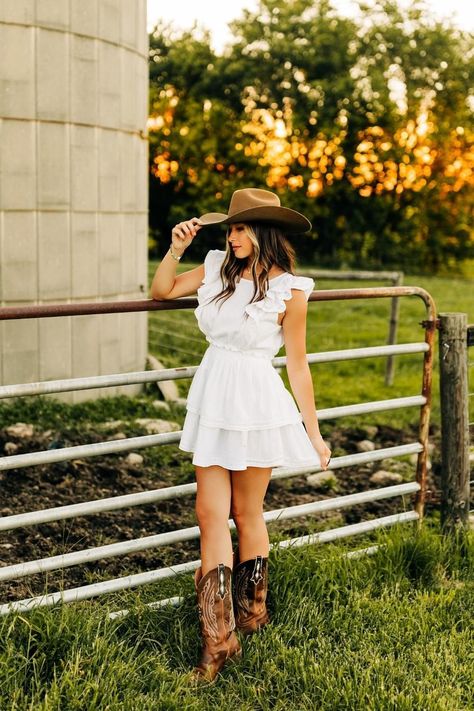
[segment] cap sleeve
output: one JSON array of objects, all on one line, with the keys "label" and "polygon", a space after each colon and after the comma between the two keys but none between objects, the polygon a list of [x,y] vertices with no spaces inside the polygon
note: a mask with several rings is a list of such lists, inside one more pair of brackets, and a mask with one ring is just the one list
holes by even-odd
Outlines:
[{"label": "cap sleeve", "polygon": [[225,256],[225,252],[223,250],[213,249],[209,250],[204,260],[204,274],[203,283],[208,284],[216,280],[220,272],[220,268]]},{"label": "cap sleeve", "polygon": [[290,289],[298,289],[304,291],[307,300],[308,300],[315,287],[315,280],[309,277],[290,275],[292,277],[290,285]]},{"label": "cap sleeve", "polygon": [[298,289],[304,291],[306,300],[308,300],[315,287],[315,280],[309,277],[299,276],[288,273],[283,277],[273,282],[262,300],[249,303],[245,309],[249,316],[259,321],[266,313],[280,313],[286,311],[286,301],[292,298],[291,289]]},{"label": "cap sleeve", "polygon": [[220,268],[225,256],[225,251],[215,249],[208,252],[204,260],[204,275],[201,286],[197,290],[198,304],[198,308],[195,312],[197,317],[199,311],[199,306],[203,305],[213,298],[218,293],[222,290],[222,282],[220,278]]}]

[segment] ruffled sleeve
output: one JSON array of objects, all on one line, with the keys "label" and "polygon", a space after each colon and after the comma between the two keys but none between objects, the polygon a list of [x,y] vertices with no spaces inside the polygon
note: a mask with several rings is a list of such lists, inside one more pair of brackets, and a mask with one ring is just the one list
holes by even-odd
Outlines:
[{"label": "ruffled sleeve", "polygon": [[286,306],[285,301],[292,298],[291,289],[298,289],[304,291],[307,301],[315,288],[315,279],[308,277],[298,276],[287,273],[279,279],[276,279],[270,286],[265,296],[262,300],[248,304],[245,309],[248,314],[256,320],[260,320],[265,313],[279,313],[286,310]]},{"label": "ruffled sleeve", "polygon": [[204,260],[204,275],[202,284],[197,290],[198,301],[200,306],[222,289],[222,285],[220,277],[220,268],[225,257],[225,251],[216,249],[213,249],[208,252]]}]

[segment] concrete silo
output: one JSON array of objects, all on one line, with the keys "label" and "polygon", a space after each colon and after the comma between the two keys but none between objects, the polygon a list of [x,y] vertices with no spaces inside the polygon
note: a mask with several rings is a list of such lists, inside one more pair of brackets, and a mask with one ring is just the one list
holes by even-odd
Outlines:
[{"label": "concrete silo", "polygon": [[[146,27],[146,0],[2,0],[0,7],[0,295],[1,306],[147,298],[148,153],[146,126],[148,107],[148,37]],[[0,352],[1,382],[7,384],[145,369],[147,345],[147,313],[0,321]],[[69,393],[57,397],[70,402],[111,394],[135,394],[140,385]]]}]

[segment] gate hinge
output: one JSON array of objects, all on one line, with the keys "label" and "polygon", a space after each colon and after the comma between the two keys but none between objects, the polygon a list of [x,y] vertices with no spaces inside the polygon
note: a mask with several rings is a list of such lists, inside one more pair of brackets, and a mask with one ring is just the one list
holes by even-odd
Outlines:
[{"label": "gate hinge", "polygon": [[436,320],[424,320],[420,322],[419,322],[422,327],[429,330],[432,330],[436,328],[439,328],[440,323],[439,319],[434,319]]}]

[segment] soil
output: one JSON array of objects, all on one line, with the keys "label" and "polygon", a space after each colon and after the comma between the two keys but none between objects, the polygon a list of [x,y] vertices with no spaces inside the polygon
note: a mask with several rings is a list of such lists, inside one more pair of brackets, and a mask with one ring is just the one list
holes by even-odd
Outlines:
[{"label": "soil", "polygon": [[[145,459],[138,465],[125,461],[129,452],[9,470],[0,473],[0,514],[4,516],[164,487],[195,481],[190,455],[173,445],[137,450]],[[7,531],[0,534],[0,566],[56,555],[197,525],[194,508],[194,495],[158,503]],[[0,601],[5,602],[157,568],[200,558],[199,538],[181,543],[28,577],[0,584]],[[415,464],[391,459],[357,467],[334,471],[338,481],[337,489],[314,488],[303,476],[271,481],[267,491],[264,508],[269,510],[377,488],[369,477],[376,471],[394,466],[407,482],[414,479]],[[297,519],[268,523],[270,535],[275,532],[285,538],[383,516],[412,509],[415,495],[382,500]],[[330,438],[334,456],[357,451],[357,442],[371,438],[377,449],[417,441],[416,429],[401,430],[381,425],[370,438],[364,428],[332,428]],[[18,454],[58,447],[84,444],[84,434],[34,430],[31,437],[16,438],[0,428],[0,452],[8,441],[16,443]],[[430,438],[434,448],[432,467],[428,474],[429,495],[425,508],[426,515],[439,506],[439,465],[436,460],[439,449],[439,431],[434,426]],[[88,442],[103,441],[105,435],[91,431]]]}]

